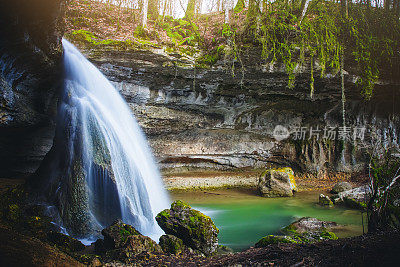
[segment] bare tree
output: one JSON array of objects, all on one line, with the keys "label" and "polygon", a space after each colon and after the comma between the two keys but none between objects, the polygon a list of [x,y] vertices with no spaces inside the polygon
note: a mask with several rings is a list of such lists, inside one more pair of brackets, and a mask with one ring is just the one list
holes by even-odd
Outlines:
[{"label": "bare tree", "polygon": [[147,23],[148,7],[148,0],[141,0],[143,1],[142,4],[142,13],[141,11],[142,18],[141,23],[143,28],[147,28]]},{"label": "bare tree", "polygon": [[229,15],[233,5],[233,1],[231,0],[224,0],[224,4],[225,20],[225,24],[228,24],[230,20]]}]

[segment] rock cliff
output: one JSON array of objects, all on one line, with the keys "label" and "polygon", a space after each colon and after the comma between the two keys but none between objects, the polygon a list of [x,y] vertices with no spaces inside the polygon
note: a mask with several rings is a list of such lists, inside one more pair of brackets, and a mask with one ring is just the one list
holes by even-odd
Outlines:
[{"label": "rock cliff", "polygon": [[63,16],[66,0],[40,0],[34,1],[22,0],[14,1],[1,1],[0,6],[0,137],[0,177],[9,177],[24,176],[34,172],[47,152],[51,148],[54,131],[53,119],[56,112],[58,89],[61,82],[61,72],[62,68],[60,64],[62,53],[61,39],[63,35],[64,20]]},{"label": "rock cliff", "polygon": [[[234,170],[246,168],[256,169],[271,165],[290,166],[298,172],[318,174],[329,172],[357,172],[365,168],[366,154],[378,140],[385,146],[397,145],[399,126],[399,109],[396,103],[400,97],[395,85],[382,81],[377,85],[374,97],[369,101],[364,100],[355,85],[357,77],[346,72],[345,78],[346,98],[345,107],[347,132],[343,131],[340,73],[328,73],[325,78],[316,77],[314,98],[310,97],[309,81],[310,77],[310,70],[306,68],[299,70],[294,89],[287,88],[288,79],[281,64],[270,66],[260,59],[260,52],[256,48],[248,49],[242,56],[243,70],[239,62],[235,63],[235,76],[232,75],[232,62],[221,59],[211,68],[193,68],[193,61],[175,54],[164,54],[162,50],[146,51],[113,51],[92,48],[85,51],[87,55],[115,85],[130,104],[146,134],[165,174],[197,170]],[[277,136],[276,125],[283,125],[288,131],[289,137],[283,140]],[[346,135],[349,141],[343,143],[339,138]],[[310,139],[311,126],[314,130],[314,137]],[[319,140],[316,139],[316,126],[319,131]],[[302,135],[299,127],[303,127],[304,141]]]}]

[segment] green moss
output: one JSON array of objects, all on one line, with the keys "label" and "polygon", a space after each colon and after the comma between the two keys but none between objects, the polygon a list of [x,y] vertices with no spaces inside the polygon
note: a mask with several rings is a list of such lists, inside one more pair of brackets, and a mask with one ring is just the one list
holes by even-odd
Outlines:
[{"label": "green moss", "polygon": [[245,5],[244,0],[238,0],[238,1],[234,9],[235,14],[236,13],[239,13],[244,9]]},{"label": "green moss", "polygon": [[144,28],[140,25],[138,26],[137,26],[133,34],[135,37],[144,38],[142,39],[147,39],[148,37],[147,33]]},{"label": "green moss", "polygon": [[98,255],[92,254],[80,254],[76,256],[77,260],[84,264],[89,265],[91,265],[93,261],[97,258],[98,262],[100,262],[101,264],[100,257]]},{"label": "green moss", "polygon": [[343,200],[345,205],[351,208],[358,209],[363,211],[367,209],[367,204],[364,202],[360,202],[352,198],[345,197]]},{"label": "green moss", "polygon": [[174,236],[170,235],[163,235],[160,239],[160,245],[165,253],[168,253],[177,255],[181,253],[185,248],[185,247],[182,240]]},{"label": "green moss", "polygon": [[255,245],[255,247],[263,247],[267,246],[271,244],[286,243],[299,243],[291,237],[289,236],[279,236],[269,235],[265,237],[264,237],[258,241]]},{"label": "green moss", "polygon": [[281,229],[282,232],[285,233],[293,234],[297,233],[297,228],[292,224],[289,225]]},{"label": "green moss", "polygon": [[7,216],[10,221],[17,222],[20,217],[22,212],[19,206],[20,205],[14,204],[10,204],[8,207],[8,209]]},{"label": "green moss", "polygon": [[47,233],[47,240],[54,244],[59,248],[64,251],[69,252],[74,252],[81,251],[85,249],[85,245],[84,245],[78,240],[69,236],[65,235],[61,233],[51,231],[51,232]]},{"label": "green moss", "polygon": [[335,233],[325,230],[323,230],[320,235],[322,239],[337,240],[338,238]]}]

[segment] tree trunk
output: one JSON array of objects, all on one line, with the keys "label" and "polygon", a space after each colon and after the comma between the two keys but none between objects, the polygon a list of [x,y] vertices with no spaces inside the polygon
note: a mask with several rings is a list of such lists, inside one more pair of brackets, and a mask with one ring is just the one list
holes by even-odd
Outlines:
[{"label": "tree trunk", "polygon": [[258,9],[257,5],[257,1],[255,0],[249,0],[249,6],[247,16],[247,21],[249,22],[254,21],[255,17],[256,19],[257,13],[257,9]]},{"label": "tree trunk", "polygon": [[348,0],[341,0],[341,2],[342,16],[344,16],[346,18],[348,18]]},{"label": "tree trunk", "polygon": [[187,8],[185,14],[185,18],[192,19],[194,16],[195,12],[196,0],[189,0],[188,3]]},{"label": "tree trunk", "polygon": [[195,4],[195,14],[196,16],[201,13],[202,4],[202,0],[197,0]]},{"label": "tree trunk", "polygon": [[229,24],[230,19],[229,17],[229,13],[232,8],[232,4],[231,0],[225,0],[224,3],[225,19],[225,24]]},{"label": "tree trunk", "polygon": [[142,8],[142,27],[145,28],[147,27],[147,22],[148,6],[148,0],[143,0],[142,5],[143,3]]},{"label": "tree trunk", "polygon": [[243,0],[238,0],[238,1],[234,9],[234,12],[238,13],[242,11],[244,9],[245,5],[245,1]]},{"label": "tree trunk", "polygon": [[[301,14],[300,23],[301,23],[303,19],[306,14],[310,1],[311,0],[304,0],[304,5],[302,9],[301,10]],[[303,6],[303,2],[302,0],[302,4]]]},{"label": "tree trunk", "polygon": [[159,0],[148,0],[148,14],[152,20],[156,20],[158,18],[159,14]]}]

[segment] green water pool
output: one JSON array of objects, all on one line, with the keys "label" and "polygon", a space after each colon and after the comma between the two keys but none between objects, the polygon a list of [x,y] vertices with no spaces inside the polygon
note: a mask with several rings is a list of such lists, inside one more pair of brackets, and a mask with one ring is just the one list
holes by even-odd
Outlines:
[{"label": "green water pool", "polygon": [[244,250],[252,246],[262,237],[271,234],[278,234],[281,228],[302,217],[314,217],[322,220],[333,221],[345,226],[333,231],[340,237],[346,237],[350,236],[361,235],[363,231],[362,222],[362,216],[360,211],[348,209],[341,207],[326,208],[322,207],[317,204],[320,192],[302,192],[296,193],[295,197],[287,198],[265,198],[257,196],[254,190],[225,189],[227,190],[198,191],[188,192],[173,192],[171,195],[174,200],[182,200],[211,217],[220,230],[219,237],[219,243],[230,247],[236,251]]}]

